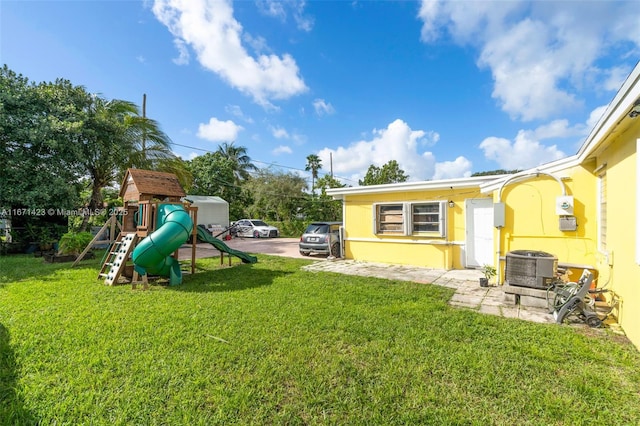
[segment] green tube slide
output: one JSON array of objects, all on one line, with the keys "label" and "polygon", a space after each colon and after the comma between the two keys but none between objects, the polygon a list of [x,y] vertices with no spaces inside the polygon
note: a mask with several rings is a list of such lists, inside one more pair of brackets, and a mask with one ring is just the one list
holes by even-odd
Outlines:
[{"label": "green tube slide", "polygon": [[193,228],[193,223],[188,212],[179,204],[159,204],[157,212],[157,229],[137,245],[132,255],[135,270],[140,274],[147,274],[165,276],[169,276],[171,286],[182,284],[182,275],[178,261],[169,255],[174,252],[187,241]]}]

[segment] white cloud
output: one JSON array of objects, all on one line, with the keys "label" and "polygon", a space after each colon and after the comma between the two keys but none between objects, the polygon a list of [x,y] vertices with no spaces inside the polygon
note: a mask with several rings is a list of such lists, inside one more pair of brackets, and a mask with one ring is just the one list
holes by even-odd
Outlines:
[{"label": "white cloud", "polygon": [[174,45],[178,51],[179,55],[177,58],[171,60],[177,65],[188,65],[190,60],[190,55],[186,43],[182,39],[176,38],[174,40]]},{"label": "white cloud", "polygon": [[555,146],[557,145],[547,146],[542,145],[535,136],[535,132],[523,130],[519,130],[514,142],[504,138],[492,137],[485,138],[478,147],[484,152],[484,157],[497,162],[500,168],[509,170],[518,169],[526,169],[540,165],[545,163],[563,158],[567,156]]},{"label": "white cloud", "polygon": [[315,99],[313,102],[313,106],[317,115],[319,116],[328,115],[335,113],[335,110],[333,106],[329,103],[328,103],[323,99]]},{"label": "white cloud", "polygon": [[283,1],[265,0],[260,0],[255,3],[260,12],[268,16],[278,18],[283,21],[286,19],[286,13]]},{"label": "white cloud", "polygon": [[605,71],[606,78],[604,82],[604,89],[611,91],[615,91],[620,88],[631,71],[630,67],[624,66],[617,66]]},{"label": "white cloud", "polygon": [[478,66],[490,69],[494,80],[493,96],[511,117],[524,120],[547,119],[572,108],[583,105],[577,94],[586,87],[596,91],[617,89],[628,68],[607,65],[603,59],[615,48],[621,58],[637,56],[640,39],[640,10],[632,1],[598,2],[497,1],[472,3],[461,1],[423,0],[418,15],[423,22],[421,40],[430,43],[447,34],[458,44],[475,46],[479,49]]},{"label": "white cloud", "polygon": [[608,105],[603,105],[594,109],[585,123],[581,123],[570,126],[568,120],[563,119],[555,120],[537,127],[533,130],[520,130],[513,141],[505,138],[495,137],[484,138],[479,147],[483,152],[486,159],[496,161],[501,169],[525,169],[533,167],[565,157],[565,153],[554,145],[546,146],[540,142],[549,139],[560,139],[575,138],[575,149],[582,145],[584,139],[593,128],[602,115]]},{"label": "white cloud", "polygon": [[558,119],[546,124],[541,125],[534,130],[534,137],[540,140],[558,138],[564,138],[584,135],[587,130],[588,130],[584,124],[578,124],[570,127],[568,120],[564,119]]},{"label": "white cloud", "polygon": [[250,55],[242,44],[243,34],[242,25],[234,18],[232,3],[228,0],[155,0],[152,10],[156,18],[168,28],[175,38],[190,46],[195,51],[199,63],[207,69],[214,72],[231,86],[252,97],[255,102],[266,107],[272,107],[271,100],[286,99],[309,90],[299,74],[298,66],[291,55],[260,54],[254,57]]},{"label": "white cloud", "polygon": [[197,135],[200,138],[215,142],[232,142],[236,140],[239,132],[244,128],[236,124],[232,120],[221,121],[214,117],[211,117],[208,124],[199,124]]},{"label": "white cloud", "polygon": [[250,117],[245,115],[242,110],[240,106],[236,105],[228,105],[225,107],[225,111],[230,114],[244,121],[244,122],[252,124],[255,121]]},{"label": "white cloud", "polygon": [[591,113],[587,121],[586,126],[589,132],[592,128],[593,129],[604,113],[608,106],[609,105],[603,105],[594,109]]},{"label": "white cloud", "polygon": [[144,56],[140,55],[139,54],[136,58],[136,60],[140,63],[144,63],[146,62],[146,58]]},{"label": "white cloud", "polygon": [[280,145],[272,151],[273,156],[274,155],[287,154],[292,154],[293,152],[291,148],[287,146],[281,145]]},{"label": "white cloud", "polygon": [[278,139],[289,139],[290,137],[289,133],[284,128],[280,127],[269,126],[273,136]]},{"label": "white cloud", "polygon": [[[188,160],[192,160],[202,154],[200,154],[193,151],[186,155],[187,161]],[[174,156],[184,159],[185,158],[185,154],[181,154],[175,151],[173,151]]]},{"label": "white cloud", "polygon": [[[335,149],[325,148],[317,153],[324,164],[329,164],[331,152],[333,161],[333,169],[336,174],[344,176],[350,176],[351,180],[356,181],[362,178],[371,164],[380,167],[392,160],[396,160],[401,168],[409,176],[409,180],[414,181],[430,179],[434,177],[437,166],[433,153],[426,151],[421,153],[419,148],[431,137],[437,133],[420,130],[412,130],[407,123],[397,118],[384,129],[374,129],[370,140],[360,140],[347,147],[339,147]],[[470,165],[465,164],[464,159],[458,159],[451,165],[445,164],[440,169],[442,175],[454,174],[453,169],[457,168],[459,173],[456,177],[464,176],[470,169]]]},{"label": "white cloud", "polygon": [[312,18],[305,16],[304,11],[306,5],[305,1],[260,0],[256,2],[259,11],[265,15],[278,19],[282,22],[286,22],[288,14],[287,8],[292,8],[291,13],[298,29],[307,32],[312,30],[314,22]]},{"label": "white cloud", "polygon": [[291,139],[298,145],[302,145],[306,143],[307,141],[307,137],[306,135],[295,132],[291,135]]},{"label": "white cloud", "polygon": [[423,147],[424,146],[432,146],[436,144],[440,139],[440,134],[434,131],[430,130],[429,131],[425,131],[425,134],[422,140]]},{"label": "white cloud", "polygon": [[304,15],[304,9],[306,4],[307,3],[303,0],[302,1],[294,2],[294,8],[293,15],[298,29],[308,32],[312,30],[314,25],[314,21],[311,17]]},{"label": "white cloud", "polygon": [[448,161],[437,163],[435,165],[435,172],[433,176],[434,181],[435,180],[464,177],[471,177],[472,164],[469,160],[462,156],[458,156],[454,161]]}]

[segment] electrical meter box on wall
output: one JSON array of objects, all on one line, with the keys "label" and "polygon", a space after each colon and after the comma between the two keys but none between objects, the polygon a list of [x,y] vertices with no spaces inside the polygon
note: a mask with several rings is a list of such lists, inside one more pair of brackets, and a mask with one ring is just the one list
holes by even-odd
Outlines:
[{"label": "electrical meter box on wall", "polygon": [[494,210],[494,227],[499,228],[501,228],[505,226],[505,203],[499,202],[501,203],[495,203],[493,204]]},{"label": "electrical meter box on wall", "polygon": [[562,216],[573,216],[574,212],[574,196],[558,196],[556,199],[556,214]]},{"label": "electrical meter box on wall", "polygon": [[577,221],[575,216],[561,216],[559,219],[559,230],[562,231],[576,231],[577,229]]}]

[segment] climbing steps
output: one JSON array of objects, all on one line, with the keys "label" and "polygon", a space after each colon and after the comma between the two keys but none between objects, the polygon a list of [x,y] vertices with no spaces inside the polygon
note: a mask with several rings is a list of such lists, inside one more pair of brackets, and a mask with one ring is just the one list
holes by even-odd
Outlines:
[{"label": "climbing steps", "polygon": [[137,234],[134,232],[130,233],[120,233],[114,244],[111,247],[108,255],[98,275],[98,279],[105,278],[105,284],[112,285],[116,284],[125,267],[132,250],[135,246],[137,241]]}]

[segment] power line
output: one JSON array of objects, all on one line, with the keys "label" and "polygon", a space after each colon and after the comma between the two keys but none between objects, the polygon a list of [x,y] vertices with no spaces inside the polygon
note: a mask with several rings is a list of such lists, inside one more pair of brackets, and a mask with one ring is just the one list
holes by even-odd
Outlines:
[{"label": "power line", "polygon": [[[277,163],[271,163],[252,159],[251,162],[271,166],[303,172],[307,173],[306,170],[289,166],[285,166]],[[191,149],[208,153],[215,153],[215,151],[208,149],[196,147],[191,146],[172,142],[172,145],[180,146],[181,147]],[[351,179],[339,176],[332,175],[332,177],[350,182],[356,182]],[[323,175],[331,175],[328,173],[323,173]]]}]

